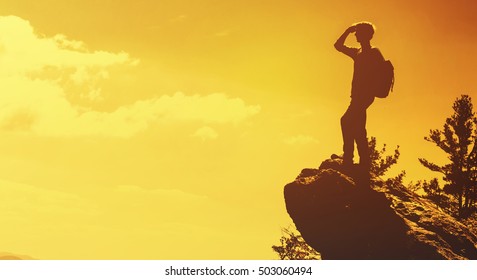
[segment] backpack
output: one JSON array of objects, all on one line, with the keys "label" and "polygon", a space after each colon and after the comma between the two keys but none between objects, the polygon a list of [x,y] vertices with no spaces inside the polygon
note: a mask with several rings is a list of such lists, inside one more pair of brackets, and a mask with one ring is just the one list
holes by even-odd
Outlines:
[{"label": "backpack", "polygon": [[376,73],[374,93],[375,97],[381,98],[385,98],[389,95],[390,91],[393,91],[394,79],[394,68],[390,60],[384,60],[379,66]]}]

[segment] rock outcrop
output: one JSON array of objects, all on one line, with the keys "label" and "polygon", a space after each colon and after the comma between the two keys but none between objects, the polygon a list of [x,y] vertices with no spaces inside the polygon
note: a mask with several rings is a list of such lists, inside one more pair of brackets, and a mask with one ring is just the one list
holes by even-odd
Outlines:
[{"label": "rock outcrop", "polygon": [[343,168],[340,159],[330,159],[323,162],[318,169],[304,169],[295,181],[285,186],[284,194],[287,210],[306,242],[320,253],[323,259],[477,259],[477,236],[463,224],[439,209],[431,202],[410,191],[401,184],[390,184],[378,179],[361,178],[355,167]]}]

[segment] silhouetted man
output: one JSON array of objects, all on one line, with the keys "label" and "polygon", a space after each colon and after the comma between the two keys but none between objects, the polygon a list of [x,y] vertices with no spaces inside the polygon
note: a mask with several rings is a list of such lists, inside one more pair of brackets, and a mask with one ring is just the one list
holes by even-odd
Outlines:
[{"label": "silhouetted man", "polygon": [[[343,139],[343,164],[348,165],[353,165],[354,142],[356,142],[360,159],[359,165],[369,170],[370,164],[370,158],[367,138],[366,125],[366,110],[373,102],[375,97],[372,89],[374,72],[380,62],[384,61],[384,58],[378,49],[371,46],[370,41],[374,35],[375,27],[370,23],[366,22],[362,22],[353,25],[346,30],[339,38],[334,45],[337,50],[352,58],[354,62],[354,69],[351,93],[351,102],[347,110],[341,118],[341,124]],[[355,33],[356,39],[360,44],[361,48],[346,47],[345,42],[350,33]]]}]

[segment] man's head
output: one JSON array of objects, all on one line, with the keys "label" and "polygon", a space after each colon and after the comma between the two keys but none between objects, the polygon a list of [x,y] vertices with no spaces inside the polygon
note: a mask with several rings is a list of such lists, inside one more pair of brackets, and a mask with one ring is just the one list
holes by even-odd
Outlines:
[{"label": "man's head", "polygon": [[373,36],[375,31],[375,27],[372,23],[368,22],[359,22],[354,25],[356,28],[356,33],[355,33],[357,40],[359,43],[368,42],[372,39]]}]

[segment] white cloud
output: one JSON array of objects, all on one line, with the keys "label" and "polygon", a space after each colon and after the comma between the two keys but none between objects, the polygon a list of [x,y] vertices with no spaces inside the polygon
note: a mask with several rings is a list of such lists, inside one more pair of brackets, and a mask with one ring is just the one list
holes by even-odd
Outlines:
[{"label": "white cloud", "polygon": [[187,96],[180,92],[170,96],[166,95],[156,99],[141,102],[140,106],[144,109],[149,107],[154,113],[154,115],[158,116],[165,120],[180,121],[201,121],[205,123],[232,123],[236,124],[256,114],[260,111],[260,106],[252,106],[246,105],[242,99],[238,98],[230,98],[224,94],[218,93],[203,96],[197,95]]},{"label": "white cloud", "polygon": [[203,140],[202,141],[218,139],[218,134],[213,128],[206,126],[205,126],[200,128],[191,136],[196,137],[197,137]]},{"label": "white cloud", "polygon": [[121,106],[110,112],[102,112],[72,104],[67,97],[64,80],[76,85],[87,84],[86,89],[77,96],[90,101],[103,100],[102,89],[96,85],[98,80],[111,78],[108,69],[112,65],[135,66],[139,61],[131,58],[126,52],[114,53],[103,51],[88,51],[82,42],[68,39],[63,35],[57,35],[50,38],[37,35],[29,22],[16,16],[0,17],[0,91],[2,95],[0,102],[0,130],[31,132],[45,136],[72,136],[99,135],[111,137],[128,137],[145,130],[154,122],[199,122],[199,125],[218,123],[229,123],[236,124],[259,112],[261,107],[247,105],[242,99],[229,97],[221,93],[205,95],[187,95],[180,93],[137,101],[132,104]]},{"label": "white cloud", "polygon": [[[42,117],[44,121],[32,124],[32,130],[39,134],[60,136],[89,135],[97,135],[121,137],[129,137],[139,132],[146,130],[152,122],[198,122],[207,124],[220,123],[237,123],[259,112],[260,106],[247,106],[240,98],[229,98],[224,94],[212,94],[204,96],[195,95],[187,96],[181,93],[177,93],[171,96],[167,95],[152,99],[138,101],[131,105],[120,107],[113,112],[109,113],[90,111],[80,114],[72,108],[70,104],[65,103],[57,105],[56,110],[63,106],[63,111],[58,111],[53,115],[47,112],[49,105],[45,103],[45,109]],[[62,114],[60,118],[58,112]]]},{"label": "white cloud", "polygon": [[112,53],[104,51],[99,51],[89,52],[83,49],[83,43],[78,41],[69,40],[63,35],[57,35],[51,38],[40,36],[35,33],[33,28],[29,22],[18,17],[12,16],[0,17],[0,44],[1,60],[0,75],[11,74],[26,73],[37,70],[41,70],[45,67],[49,66],[61,68],[77,67],[105,67],[116,64],[127,63],[137,63],[137,60],[132,60],[127,53],[123,52],[117,53]]},{"label": "white cloud", "polygon": [[283,139],[283,142],[289,145],[300,145],[313,144],[317,144],[320,142],[311,136],[307,135],[300,135],[302,134],[290,137]]}]

